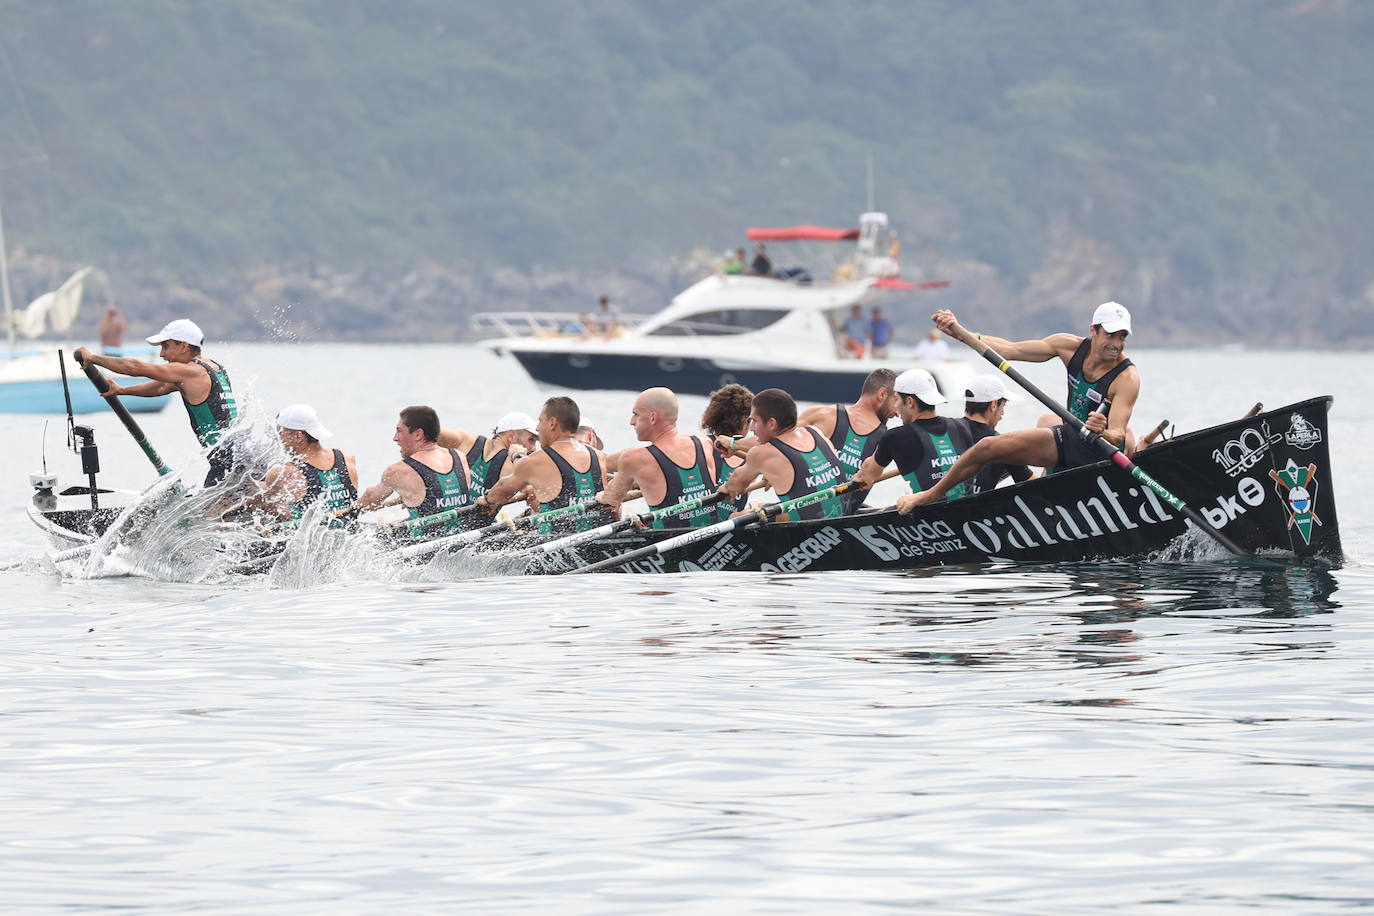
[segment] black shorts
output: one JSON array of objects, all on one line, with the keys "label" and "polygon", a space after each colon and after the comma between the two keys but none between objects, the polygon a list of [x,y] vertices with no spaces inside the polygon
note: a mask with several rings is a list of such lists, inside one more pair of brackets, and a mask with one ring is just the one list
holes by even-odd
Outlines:
[{"label": "black shorts", "polygon": [[1106,459],[1109,455],[1100,446],[1086,442],[1076,429],[1065,424],[1052,427],[1057,453],[1057,462],[1054,470],[1063,470],[1093,464]]}]

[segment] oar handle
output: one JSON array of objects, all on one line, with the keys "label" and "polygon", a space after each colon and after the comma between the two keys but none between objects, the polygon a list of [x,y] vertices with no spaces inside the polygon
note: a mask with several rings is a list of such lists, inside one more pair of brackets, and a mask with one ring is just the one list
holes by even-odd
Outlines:
[{"label": "oar handle", "polygon": [[159,475],[166,475],[170,473],[170,469],[162,460],[130,413],[117,396],[103,397],[109,389],[109,382],[96,365],[77,359],[87,377],[134,439]]},{"label": "oar handle", "polygon": [[980,334],[971,332],[956,321],[951,328],[946,331],[947,334],[956,338],[971,348],[981,356],[985,356],[992,347],[982,339]]},{"label": "oar handle", "polygon": [[1140,443],[1141,448],[1150,445],[1163,434],[1169,424],[1169,420],[1163,420],[1147,434],[1142,439]]}]

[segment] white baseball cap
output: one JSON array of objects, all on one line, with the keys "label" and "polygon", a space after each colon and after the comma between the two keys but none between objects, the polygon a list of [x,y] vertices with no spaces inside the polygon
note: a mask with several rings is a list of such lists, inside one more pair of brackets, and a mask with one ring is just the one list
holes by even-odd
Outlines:
[{"label": "white baseball cap", "polygon": [[155,335],[146,338],[148,343],[156,345],[169,340],[184,342],[197,347],[202,346],[204,335],[198,325],[189,319],[182,318],[174,320],[168,323]]},{"label": "white baseball cap", "polygon": [[939,390],[934,378],[926,369],[908,369],[900,374],[894,382],[893,390],[900,394],[915,395],[923,404],[934,405],[944,403],[948,400]]},{"label": "white baseball cap", "polygon": [[515,411],[502,416],[494,427],[493,434],[498,435],[507,431],[522,431],[535,432],[537,425],[537,421],[523,412]]},{"label": "white baseball cap", "polygon": [[586,429],[596,430],[596,424],[584,414],[582,413],[578,427],[579,430]]},{"label": "white baseball cap", "polygon": [[1093,315],[1091,324],[1100,326],[1108,333],[1114,333],[1121,330],[1131,331],[1131,317],[1129,311],[1119,303],[1112,301],[1099,305]]},{"label": "white baseball cap", "polygon": [[296,404],[283,408],[277,415],[277,424],[280,428],[303,431],[318,440],[330,438],[334,435],[322,425],[314,408],[306,404]]},{"label": "white baseball cap", "polygon": [[1008,389],[1000,375],[984,374],[979,374],[970,379],[965,389],[965,401],[973,403],[988,403],[1002,399],[1015,400]]}]

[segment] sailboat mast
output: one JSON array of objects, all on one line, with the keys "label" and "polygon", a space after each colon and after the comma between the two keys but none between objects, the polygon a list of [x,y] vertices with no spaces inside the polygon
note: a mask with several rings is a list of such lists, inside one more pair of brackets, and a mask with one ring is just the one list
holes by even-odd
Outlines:
[{"label": "sailboat mast", "polygon": [[13,315],[13,307],[9,280],[7,256],[3,223],[3,210],[0,206],[0,297],[3,297],[5,321],[10,351],[15,349],[15,333]]}]

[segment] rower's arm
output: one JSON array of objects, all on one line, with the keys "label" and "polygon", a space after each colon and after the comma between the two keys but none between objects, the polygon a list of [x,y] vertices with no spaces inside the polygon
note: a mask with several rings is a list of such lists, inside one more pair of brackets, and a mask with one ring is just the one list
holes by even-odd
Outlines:
[{"label": "rower's arm", "polygon": [[733,472],[720,489],[724,490],[732,500],[744,494],[755,481],[763,473],[764,453],[769,450],[754,449],[747,455],[743,464]]},{"label": "rower's arm", "polygon": [[91,353],[87,351],[83,353],[85,363],[103,368],[121,375],[146,378],[175,385],[181,384],[203,374],[204,370],[194,364],[178,363],[153,364],[134,359]]},{"label": "rower's arm", "polygon": [[[1012,341],[984,333],[974,332],[989,346],[1006,359],[1029,362],[1044,362],[1057,357],[1068,359],[1082,339],[1070,334],[1057,334],[1038,340]],[[940,330],[953,337],[958,320],[951,310],[939,310],[930,317]]]},{"label": "rower's arm", "polygon": [[853,477],[853,481],[865,487],[871,486],[884,473],[887,463],[879,464],[873,455],[864,459],[859,470]]},{"label": "rower's arm", "polygon": [[464,453],[470,449],[476,440],[476,435],[465,429],[457,429],[441,428],[437,441],[438,446],[445,448],[452,448]]},{"label": "rower's arm", "polygon": [[286,465],[272,468],[266,475],[257,494],[247,498],[243,503],[246,508],[270,512],[283,520],[291,519],[291,505],[303,497],[306,488],[303,476],[296,468]]},{"label": "rower's arm", "polygon": [[1122,449],[1126,448],[1127,432],[1134,407],[1139,394],[1140,383],[1139,374],[1132,365],[1113,382],[1109,394],[1111,405],[1107,428],[1102,433],[1103,437],[1117,447]]},{"label": "rower's arm", "polygon": [[642,459],[652,460],[645,448],[632,448],[619,451],[618,469],[610,479],[601,493],[597,495],[598,501],[617,510],[626,499],[629,492],[637,482],[644,469]]},{"label": "rower's arm", "polygon": [[814,426],[823,436],[828,438],[834,431],[835,423],[837,419],[835,405],[816,405],[803,410],[797,420],[797,426]]},{"label": "rower's arm", "polygon": [[[535,453],[515,463],[510,473],[501,477],[493,487],[482,497],[477,500],[478,504],[492,510],[523,497],[522,491],[527,487],[533,485],[532,476],[537,470],[537,466],[540,462],[541,453]],[[543,461],[552,460],[544,456]]]},{"label": "rower's arm", "polygon": [[117,385],[112,379],[107,381],[107,391],[103,393],[108,397],[124,395],[138,397],[157,397],[174,393],[180,390],[180,386],[169,382],[151,381],[136,385],[124,387]]},{"label": "rower's arm", "polygon": [[379,483],[368,488],[359,495],[358,502],[358,508],[362,510],[377,508],[393,493],[399,494],[399,467],[405,467],[398,462],[388,467],[384,472]]}]

